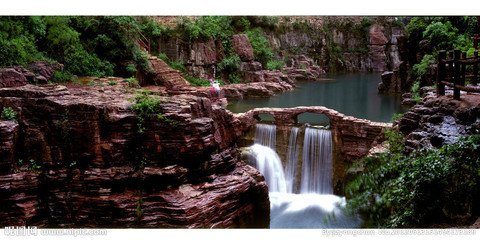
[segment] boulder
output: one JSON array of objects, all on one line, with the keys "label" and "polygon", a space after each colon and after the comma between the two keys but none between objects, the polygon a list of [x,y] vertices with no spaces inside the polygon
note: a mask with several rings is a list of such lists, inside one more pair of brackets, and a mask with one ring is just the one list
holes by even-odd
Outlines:
[{"label": "boulder", "polygon": [[261,63],[259,62],[254,61],[252,62],[242,62],[240,66],[240,71],[243,72],[252,71],[250,72],[257,71],[261,71],[263,69]]},{"label": "boulder", "polygon": [[464,136],[472,134],[476,131],[477,117],[480,112],[480,97],[475,94],[467,94],[463,95],[463,99],[472,99],[465,101],[460,101],[452,100],[450,95],[438,97],[431,91],[426,93],[423,101],[415,105],[398,120],[395,127],[399,129],[406,137],[405,144],[407,154],[417,149],[424,149],[439,148],[444,145],[454,143]]},{"label": "boulder", "polygon": [[240,57],[242,61],[252,61],[254,60],[254,56],[253,49],[247,35],[243,34],[236,34],[232,36],[233,46],[233,48],[236,54]]},{"label": "boulder", "polygon": [[1,68],[0,71],[0,86],[1,88],[22,86],[28,84],[27,78],[20,72],[13,68]]},{"label": "boulder", "polygon": [[39,61],[29,64],[27,68],[35,74],[37,75],[37,79],[43,83],[44,79],[45,80],[45,84],[49,79],[51,79],[55,71],[63,71],[64,66],[62,64],[56,63],[50,63],[43,61]]}]

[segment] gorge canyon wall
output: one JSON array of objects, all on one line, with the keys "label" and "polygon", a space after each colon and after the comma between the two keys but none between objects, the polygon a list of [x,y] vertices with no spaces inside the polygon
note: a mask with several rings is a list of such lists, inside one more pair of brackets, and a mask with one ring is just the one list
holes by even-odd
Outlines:
[{"label": "gorge canyon wall", "polygon": [[157,119],[154,115],[143,121],[144,134],[138,132],[138,118],[130,108],[133,95],[122,90],[124,86],[120,82],[117,86],[95,87],[67,87],[59,85],[28,85],[0,89],[0,106],[12,107],[17,114],[17,121],[0,121],[0,226],[33,225],[41,227],[149,227],[192,228],[269,227],[269,209],[268,190],[263,177],[257,170],[237,160],[234,130],[230,122],[234,119],[228,112],[204,98],[189,96],[161,97],[161,111],[168,121]]}]

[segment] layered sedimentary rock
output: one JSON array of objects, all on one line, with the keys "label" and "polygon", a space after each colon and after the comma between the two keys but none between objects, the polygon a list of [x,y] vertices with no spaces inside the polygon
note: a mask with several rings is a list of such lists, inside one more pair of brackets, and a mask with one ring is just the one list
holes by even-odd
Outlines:
[{"label": "layered sedimentary rock", "polygon": [[63,69],[63,65],[56,63],[49,63],[41,61],[36,61],[38,62],[33,62],[27,66],[27,68],[20,66],[14,66],[0,69],[0,87],[13,87],[26,85],[28,83],[45,83],[53,77],[55,71]]},{"label": "layered sedimentary rock", "polygon": [[287,62],[287,66],[282,69],[282,71],[286,72],[289,77],[294,81],[314,81],[318,80],[327,73],[313,61],[314,60],[304,55],[295,55]]},{"label": "layered sedimentary rock", "polygon": [[[259,82],[244,84],[232,84],[226,85],[221,87],[221,91],[220,98],[233,99],[256,98],[267,98],[276,94],[287,91],[293,90],[293,86],[286,82],[280,81],[278,82]],[[216,93],[212,93],[211,87],[184,87],[179,89],[173,90],[168,90],[168,94],[173,95],[178,95],[185,94],[209,98],[216,101],[218,97]]]},{"label": "layered sedimentary rock", "polygon": [[11,87],[22,86],[28,84],[27,78],[26,78],[22,72],[14,68],[4,68],[0,69],[0,87]]},{"label": "layered sedimentary rock", "polygon": [[143,134],[138,131],[138,118],[130,108],[133,95],[118,85],[114,86],[98,87],[35,86],[31,85],[0,89],[0,106],[11,106],[18,113],[17,122],[0,122],[1,164],[11,168],[0,173],[0,226],[29,225],[60,227],[174,227],[190,228],[269,227],[269,211],[268,190],[263,178],[255,169],[238,161],[232,122],[234,117],[219,106],[211,103],[209,99],[190,96],[161,97],[161,112],[165,118],[147,116],[141,124],[144,129]]},{"label": "layered sedimentary rock", "polygon": [[177,89],[181,87],[188,86],[191,84],[184,79],[180,71],[176,70],[172,68],[166,63],[162,60],[154,56],[149,56],[149,62],[151,66],[153,71],[145,76],[139,79],[146,78],[145,81],[141,82],[142,85],[147,85],[149,84],[165,86],[168,89]]},{"label": "layered sedimentary rock", "polygon": [[9,172],[11,171],[14,162],[16,145],[18,133],[18,124],[14,121],[0,121],[0,154],[1,158],[0,165],[0,173]]},{"label": "layered sedimentary rock", "polygon": [[451,91],[447,91],[447,96],[437,97],[433,91],[427,93],[423,101],[413,107],[398,120],[396,126],[406,137],[405,145],[407,153],[417,149],[425,149],[438,148],[446,144],[450,144],[454,143],[463,136],[470,135],[474,133],[480,129],[480,95],[462,93],[460,102],[452,98]]}]

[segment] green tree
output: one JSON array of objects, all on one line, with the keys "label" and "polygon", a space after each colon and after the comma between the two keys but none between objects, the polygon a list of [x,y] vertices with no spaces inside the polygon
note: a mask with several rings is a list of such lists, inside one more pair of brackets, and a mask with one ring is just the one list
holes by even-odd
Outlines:
[{"label": "green tree", "polygon": [[427,27],[423,33],[423,38],[428,40],[435,51],[443,49],[451,49],[455,40],[456,40],[458,30],[448,21],[444,23],[442,22],[434,22],[427,26]]},{"label": "green tree", "polygon": [[262,63],[262,65],[266,66],[267,62],[271,60],[272,59],[274,55],[273,51],[270,46],[267,38],[265,34],[261,28],[255,28],[245,32],[249,39],[253,49],[255,57],[258,61]]}]

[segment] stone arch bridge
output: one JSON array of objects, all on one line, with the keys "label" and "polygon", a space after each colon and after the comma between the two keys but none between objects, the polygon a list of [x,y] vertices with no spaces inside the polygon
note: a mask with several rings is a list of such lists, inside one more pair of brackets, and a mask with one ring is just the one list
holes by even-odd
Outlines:
[{"label": "stone arch bridge", "polygon": [[[254,125],[260,122],[259,114],[268,114],[272,115],[274,119],[274,123],[277,127],[277,139],[279,138],[288,140],[289,129],[293,126],[298,126],[298,115],[305,113],[324,114],[330,121],[330,129],[332,133],[334,170],[333,174],[334,186],[337,193],[343,191],[343,184],[346,173],[346,167],[356,159],[360,158],[368,154],[370,149],[384,140],[384,130],[392,127],[391,123],[374,122],[369,120],[357,118],[340,113],[338,111],[321,106],[301,106],[292,108],[256,108],[244,113],[235,114],[236,122],[239,126],[237,128],[237,135],[242,136],[252,135],[255,130]],[[287,146],[276,146],[280,156],[286,155],[280,151],[287,151]]]}]

